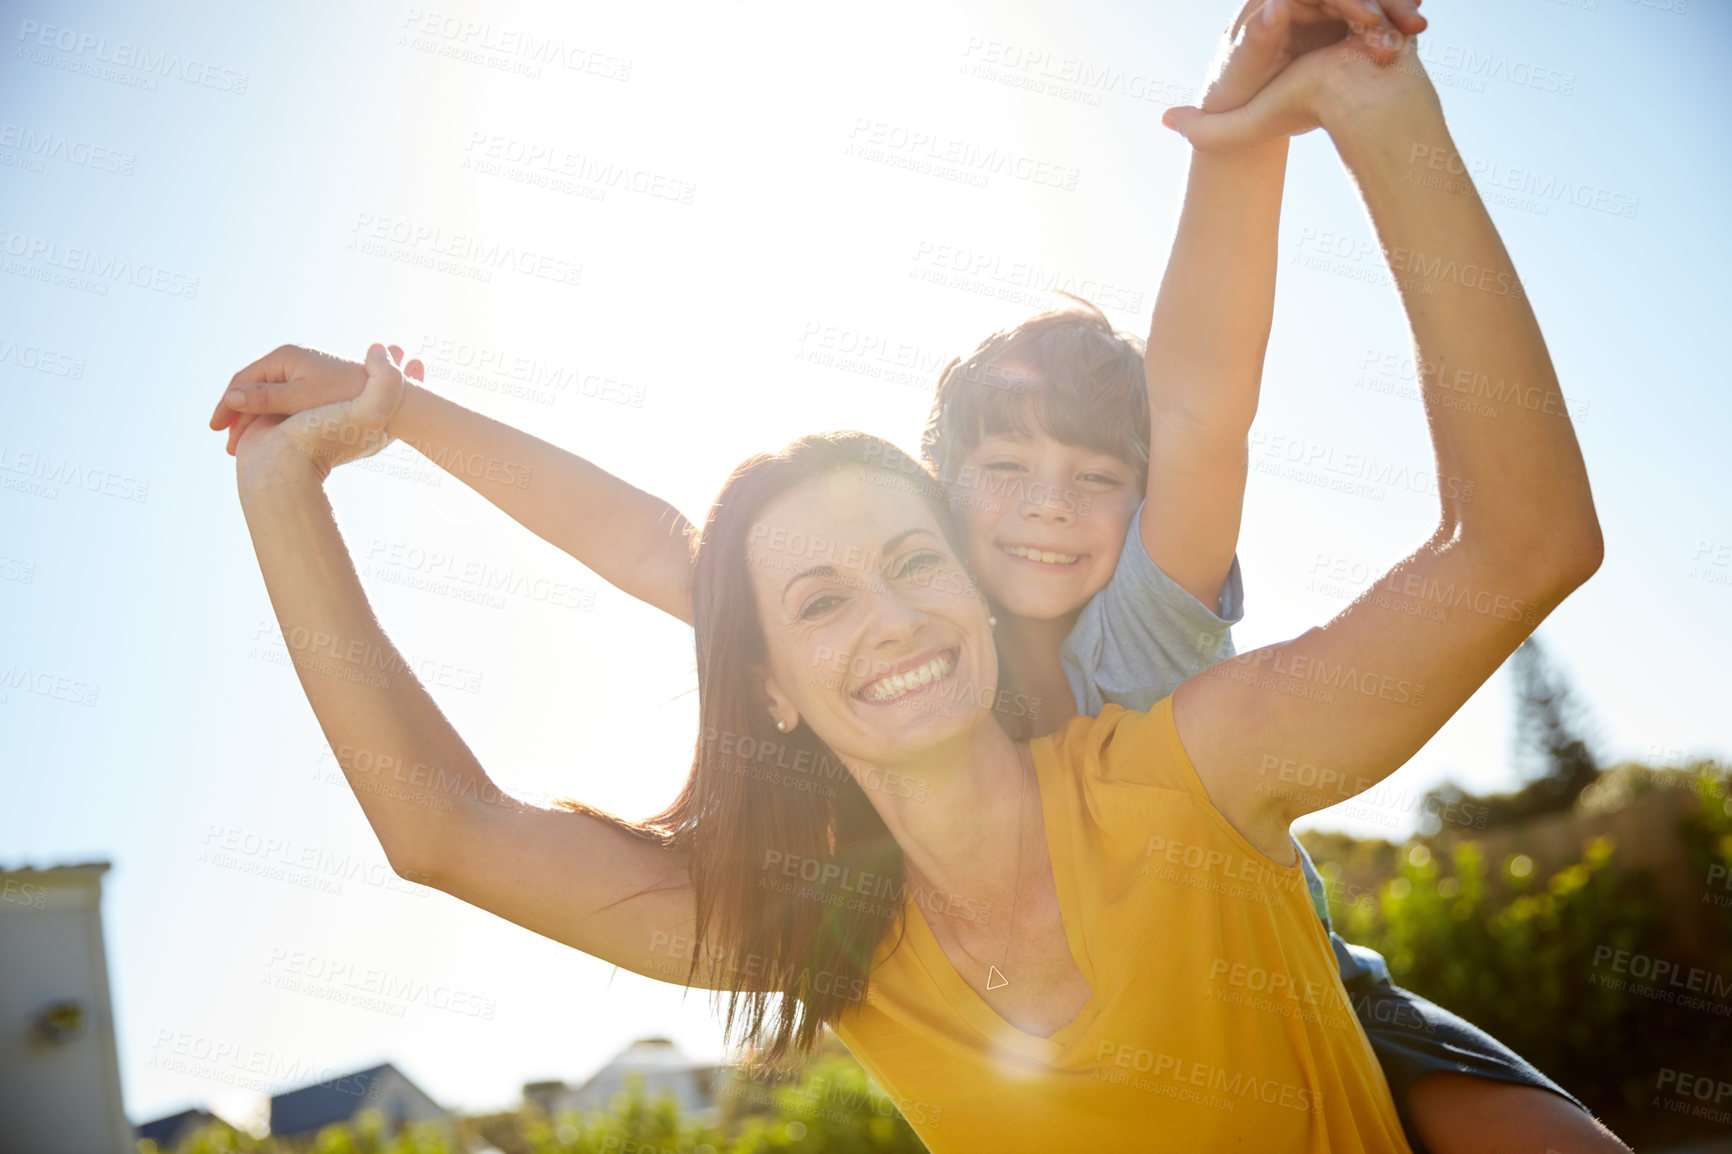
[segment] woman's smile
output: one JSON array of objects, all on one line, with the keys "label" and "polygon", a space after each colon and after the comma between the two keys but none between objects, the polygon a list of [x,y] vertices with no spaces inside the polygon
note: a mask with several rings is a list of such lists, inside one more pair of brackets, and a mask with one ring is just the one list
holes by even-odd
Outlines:
[{"label": "woman's smile", "polygon": [[893,667],[887,672],[854,690],[853,696],[862,701],[874,704],[892,703],[944,682],[950,678],[957,666],[959,649],[951,648],[937,653],[912,658]]}]

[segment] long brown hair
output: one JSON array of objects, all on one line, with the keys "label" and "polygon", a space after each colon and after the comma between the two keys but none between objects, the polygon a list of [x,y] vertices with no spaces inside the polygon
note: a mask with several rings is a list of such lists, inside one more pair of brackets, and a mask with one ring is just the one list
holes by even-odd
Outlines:
[{"label": "long brown hair", "polygon": [[[882,474],[885,485],[915,493],[932,509],[957,556],[961,558],[943,489],[923,465],[888,442],[863,433],[841,432],[804,436],[778,451],[752,456],[733,471],[707,515],[694,557],[693,600],[700,727],[690,775],[678,798],[662,813],[635,825],[634,833],[688,848],[696,905],[696,940],[706,945],[693,957],[688,982],[704,963],[726,1009],[725,1034],[744,1042],[766,1068],[811,1051],[825,1025],[862,1001],[876,948],[900,921],[904,891],[903,853],[858,783],[826,744],[803,722],[787,734],[774,729],[757,669],[768,659],[764,632],[756,607],[746,546],[766,505],[799,485],[840,469],[864,467]],[[789,863],[798,884],[786,884]]]}]

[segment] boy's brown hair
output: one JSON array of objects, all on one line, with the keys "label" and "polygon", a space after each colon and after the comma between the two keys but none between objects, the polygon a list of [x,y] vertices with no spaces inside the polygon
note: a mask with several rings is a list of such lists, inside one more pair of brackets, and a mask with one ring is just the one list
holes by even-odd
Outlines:
[{"label": "boy's brown hair", "polygon": [[962,458],[986,437],[1006,433],[1027,435],[1042,431],[1059,441],[1116,456],[1135,467],[1139,491],[1147,486],[1149,413],[1144,374],[1144,343],[1136,337],[1116,332],[1107,317],[1092,302],[1064,293],[1075,303],[1039,314],[984,339],[967,358],[956,357],[942,370],[921,444],[921,454],[945,483],[955,483]]}]

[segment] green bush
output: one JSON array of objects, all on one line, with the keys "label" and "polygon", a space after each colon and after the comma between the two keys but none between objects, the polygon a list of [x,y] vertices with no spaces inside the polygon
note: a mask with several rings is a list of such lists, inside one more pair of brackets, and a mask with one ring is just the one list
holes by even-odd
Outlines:
[{"label": "green bush", "polygon": [[298,1139],[287,1139],[270,1136],[258,1138],[220,1122],[212,1123],[195,1132],[172,1150],[162,1150],[153,1141],[141,1140],[137,1145],[137,1154],[463,1154],[464,1147],[456,1143],[445,1127],[430,1123],[402,1127],[396,1135],[388,1132],[384,1116],[374,1109],[360,1112],[353,1125],[327,1125],[314,1136]]},{"label": "green bush", "polygon": [[[1664,1068],[1724,1073],[1732,1042],[1732,1018],[1723,998],[1708,1008],[1683,1004],[1685,990],[1643,987],[1613,965],[1614,957],[1643,955],[1722,977],[1732,975],[1732,909],[1715,902],[1705,886],[1701,922],[1692,928],[1668,924],[1652,878],[1644,872],[1619,868],[1615,846],[1602,837],[1589,844],[1579,860],[1541,880],[1522,854],[1491,864],[1473,841],[1459,843],[1446,869],[1422,843],[1399,855],[1398,875],[1381,886],[1377,900],[1333,908],[1339,933],[1384,954],[1396,982],[1480,1026],[1528,1059],[1631,1139],[1647,1133],[1686,1133],[1675,1118],[1658,1117],[1654,1105],[1657,1072]],[[1723,775],[1703,772],[1695,784],[1702,802],[1678,831],[1702,880],[1715,862],[1732,868],[1732,816]],[[1685,956],[1684,941],[1709,942],[1710,958]]]},{"label": "green bush", "polygon": [[[565,1111],[551,1117],[531,1108],[487,1119],[485,1125],[473,1127],[476,1144],[487,1141],[508,1154],[901,1154],[918,1154],[926,1149],[887,1096],[873,1086],[863,1069],[844,1052],[821,1055],[791,1084],[762,1087],[767,1114],[744,1113],[732,1137],[720,1127],[704,1127],[683,1114],[672,1097],[646,1095],[640,1081],[613,1099],[608,1109],[585,1112]],[[158,1150],[153,1142],[139,1142],[139,1154],[461,1154],[467,1146],[437,1125],[423,1124],[389,1136],[380,1117],[372,1112],[358,1117],[355,1124],[327,1126],[316,1137],[299,1139],[255,1138],[220,1123],[207,1126],[171,1152]]]},{"label": "green bush", "polygon": [[878,1089],[855,1060],[845,1054],[832,1054],[819,1059],[803,1073],[797,1083],[774,1092],[777,1115],[770,1119],[749,1118],[727,1154],[760,1154],[771,1151],[785,1151],[797,1154],[899,1154],[925,1151],[923,1143],[896,1109],[892,1100]]}]

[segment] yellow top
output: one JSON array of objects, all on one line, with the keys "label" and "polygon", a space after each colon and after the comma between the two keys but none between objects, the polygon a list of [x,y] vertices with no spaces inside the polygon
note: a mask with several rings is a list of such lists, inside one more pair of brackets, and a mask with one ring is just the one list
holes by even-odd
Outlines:
[{"label": "yellow top", "polygon": [[1163,1150],[1410,1154],[1388,1086],[1339,980],[1338,965],[1298,867],[1277,865],[1249,844],[1212,804],[1177,736],[1169,697],[1144,714],[1109,705],[1098,718],[1081,717],[1031,745],[1054,875],[1070,951],[1094,993],[1077,1017],[1048,1038],[1023,1032],[997,1015],[951,965],[916,903],[905,902],[902,933],[893,928],[877,951],[864,1002],[835,1024],[840,1038],[898,1105],[933,1154],[982,1151]]}]

